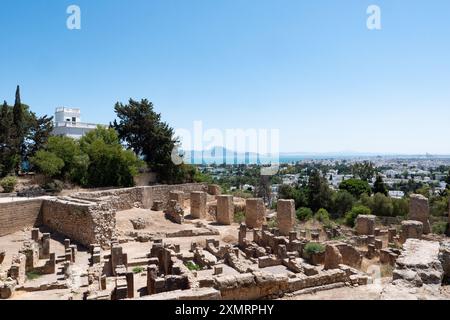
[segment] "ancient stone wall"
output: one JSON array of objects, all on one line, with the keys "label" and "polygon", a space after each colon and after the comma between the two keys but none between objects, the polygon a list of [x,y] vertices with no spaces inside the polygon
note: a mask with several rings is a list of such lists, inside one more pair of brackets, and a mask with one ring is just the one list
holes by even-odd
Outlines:
[{"label": "ancient stone wall", "polygon": [[39,198],[40,199],[22,200],[4,203],[0,203],[0,236],[4,236],[21,230],[25,228],[30,227],[37,226],[41,224],[41,207],[43,199]]},{"label": "ancient stone wall", "polygon": [[113,208],[119,211],[131,209],[135,207],[139,207],[149,209],[152,207],[154,201],[161,201],[166,204],[169,202],[169,193],[172,191],[183,191],[187,200],[191,192],[196,191],[207,191],[208,187],[207,183],[190,183],[192,184],[168,185],[161,185],[118,189],[90,192],[83,192],[72,195],[72,197],[91,201],[101,201],[107,198],[113,197],[109,202],[112,202]]},{"label": "ancient stone wall", "polygon": [[44,225],[55,231],[60,233],[81,244],[87,246],[94,243],[102,245],[108,245],[114,233],[116,223],[115,216],[115,211],[108,202],[90,203],[73,202],[60,199],[55,199],[51,200],[44,200],[42,207],[42,221]]}]

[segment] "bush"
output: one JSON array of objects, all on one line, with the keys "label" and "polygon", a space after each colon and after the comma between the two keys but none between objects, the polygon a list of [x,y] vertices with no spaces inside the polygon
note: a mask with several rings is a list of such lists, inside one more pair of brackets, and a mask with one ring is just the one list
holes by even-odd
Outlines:
[{"label": "bush", "polygon": [[56,193],[60,193],[63,189],[64,187],[64,183],[62,181],[58,180],[54,180],[52,181],[47,183],[42,187],[47,191]]},{"label": "bush", "polygon": [[145,269],[142,267],[134,267],[132,270],[133,273],[136,274],[142,273]]},{"label": "bush", "polygon": [[267,223],[268,227],[270,228],[274,228],[278,227],[278,221],[274,218],[270,220]]},{"label": "bush", "polygon": [[330,221],[330,217],[328,211],[322,208],[318,210],[314,217],[317,221],[319,221],[323,223],[327,223],[327,225]]},{"label": "bush", "polygon": [[239,223],[239,224],[245,221],[245,213],[241,211],[239,211],[234,213],[234,222]]},{"label": "bush", "polygon": [[311,209],[306,207],[300,207],[296,212],[297,219],[301,221],[306,221],[310,220],[313,216],[313,213]]},{"label": "bush", "polygon": [[432,232],[435,234],[439,234],[441,235],[445,234],[447,226],[447,222],[437,222],[432,225]]},{"label": "bush", "polygon": [[197,271],[201,270],[200,266],[190,261],[189,261],[185,264],[187,268],[191,271]]},{"label": "bush", "polygon": [[374,195],[373,199],[373,203],[371,209],[374,215],[379,216],[389,216],[387,217],[393,216],[393,211],[394,209],[391,198],[388,197],[381,193],[378,193]]},{"label": "bush", "polygon": [[409,210],[409,203],[408,199],[405,198],[399,199],[392,198],[393,210],[393,216],[397,217],[400,216],[405,216],[408,214]]},{"label": "bush", "polygon": [[39,279],[37,278],[41,277],[41,274],[38,273],[34,271],[31,271],[26,273],[27,279],[31,281],[32,280]]},{"label": "bush", "polygon": [[14,191],[16,184],[17,186],[17,181],[16,177],[12,176],[10,176],[3,178],[0,182],[0,184],[4,191],[4,193],[10,193]]},{"label": "bush", "polygon": [[355,221],[358,215],[369,215],[371,214],[371,210],[367,207],[360,205],[353,207],[351,211],[348,212],[345,216],[345,224],[351,227],[354,227],[355,223]]},{"label": "bush", "polygon": [[323,245],[324,244],[311,242],[307,244],[306,245],[304,249],[308,255],[315,254],[317,254],[325,252],[325,246]]}]

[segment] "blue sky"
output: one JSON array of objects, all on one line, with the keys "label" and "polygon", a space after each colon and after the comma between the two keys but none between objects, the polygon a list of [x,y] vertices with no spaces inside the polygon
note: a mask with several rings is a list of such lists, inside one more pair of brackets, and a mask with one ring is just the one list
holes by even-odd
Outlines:
[{"label": "blue sky", "polygon": [[[145,98],[154,102],[156,109],[172,127],[191,129],[195,120],[202,120],[204,128],[255,128],[280,129],[280,150],[287,152],[328,152],[348,150],[361,152],[450,154],[450,2],[446,0],[370,0],[325,0],[311,1],[289,0],[56,0],[0,0],[0,98],[12,103],[16,84],[21,84],[23,101],[39,114],[52,114],[57,106],[81,107],[84,121],[106,123],[114,118],[113,106],[116,101]],[[382,15],[382,30],[372,32],[366,28],[366,9],[371,3],[380,6]],[[66,8],[72,4],[80,5],[82,13],[82,30],[66,29]]]}]

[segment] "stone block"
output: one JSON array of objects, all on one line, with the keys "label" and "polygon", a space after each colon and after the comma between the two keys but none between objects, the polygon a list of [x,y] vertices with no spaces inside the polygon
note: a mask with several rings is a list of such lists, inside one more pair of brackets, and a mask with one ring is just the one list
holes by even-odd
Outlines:
[{"label": "stone block", "polygon": [[428,200],[425,196],[418,194],[412,194],[410,197],[410,207],[408,219],[410,220],[414,220],[422,222],[423,226],[423,234],[427,234],[431,232],[431,228],[429,218],[430,213],[429,210],[429,205]]},{"label": "stone block", "polygon": [[207,215],[207,194],[204,192],[197,191],[195,192],[191,192],[190,197],[190,212],[192,217],[198,219],[205,219]]},{"label": "stone block", "polygon": [[250,199],[246,199],[245,219],[247,227],[252,228],[261,228],[266,221],[266,210],[263,198],[252,198]]},{"label": "stone block", "polygon": [[280,199],[277,203],[277,218],[278,226],[282,235],[288,236],[293,229],[295,224],[296,219],[295,214],[295,200],[284,200]]},{"label": "stone block", "polygon": [[217,196],[217,223],[225,225],[230,225],[233,223],[234,217],[234,211],[233,196],[229,195],[221,195]]},{"label": "stone block", "polygon": [[372,215],[359,215],[356,220],[355,224],[356,232],[359,235],[374,235],[375,223],[375,219],[376,217]]}]

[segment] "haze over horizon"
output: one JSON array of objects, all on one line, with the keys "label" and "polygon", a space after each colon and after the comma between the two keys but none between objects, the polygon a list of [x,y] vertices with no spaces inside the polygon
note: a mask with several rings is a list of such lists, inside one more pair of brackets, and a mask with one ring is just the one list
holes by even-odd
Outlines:
[{"label": "haze over horizon", "polygon": [[[57,106],[80,108],[85,122],[108,123],[114,119],[114,103],[146,98],[154,103],[156,111],[174,128],[192,129],[194,121],[201,120],[205,129],[251,128],[280,129],[280,153],[342,153],[342,149],[357,153],[413,155],[450,155],[450,117],[450,42],[446,41],[450,27],[450,1],[435,0],[432,5],[424,1],[349,0],[344,3],[338,0],[308,2],[295,0],[274,1],[270,0],[202,0],[194,1],[134,0],[131,6],[127,1],[113,0],[86,1],[3,0],[0,6],[0,34],[6,47],[0,53],[2,76],[0,80],[0,99],[13,103],[16,84],[21,86],[22,101],[38,114],[52,114]],[[366,9],[371,3],[381,7],[382,29],[369,31],[366,26]],[[81,30],[66,29],[67,7],[73,3],[81,7]]]}]

